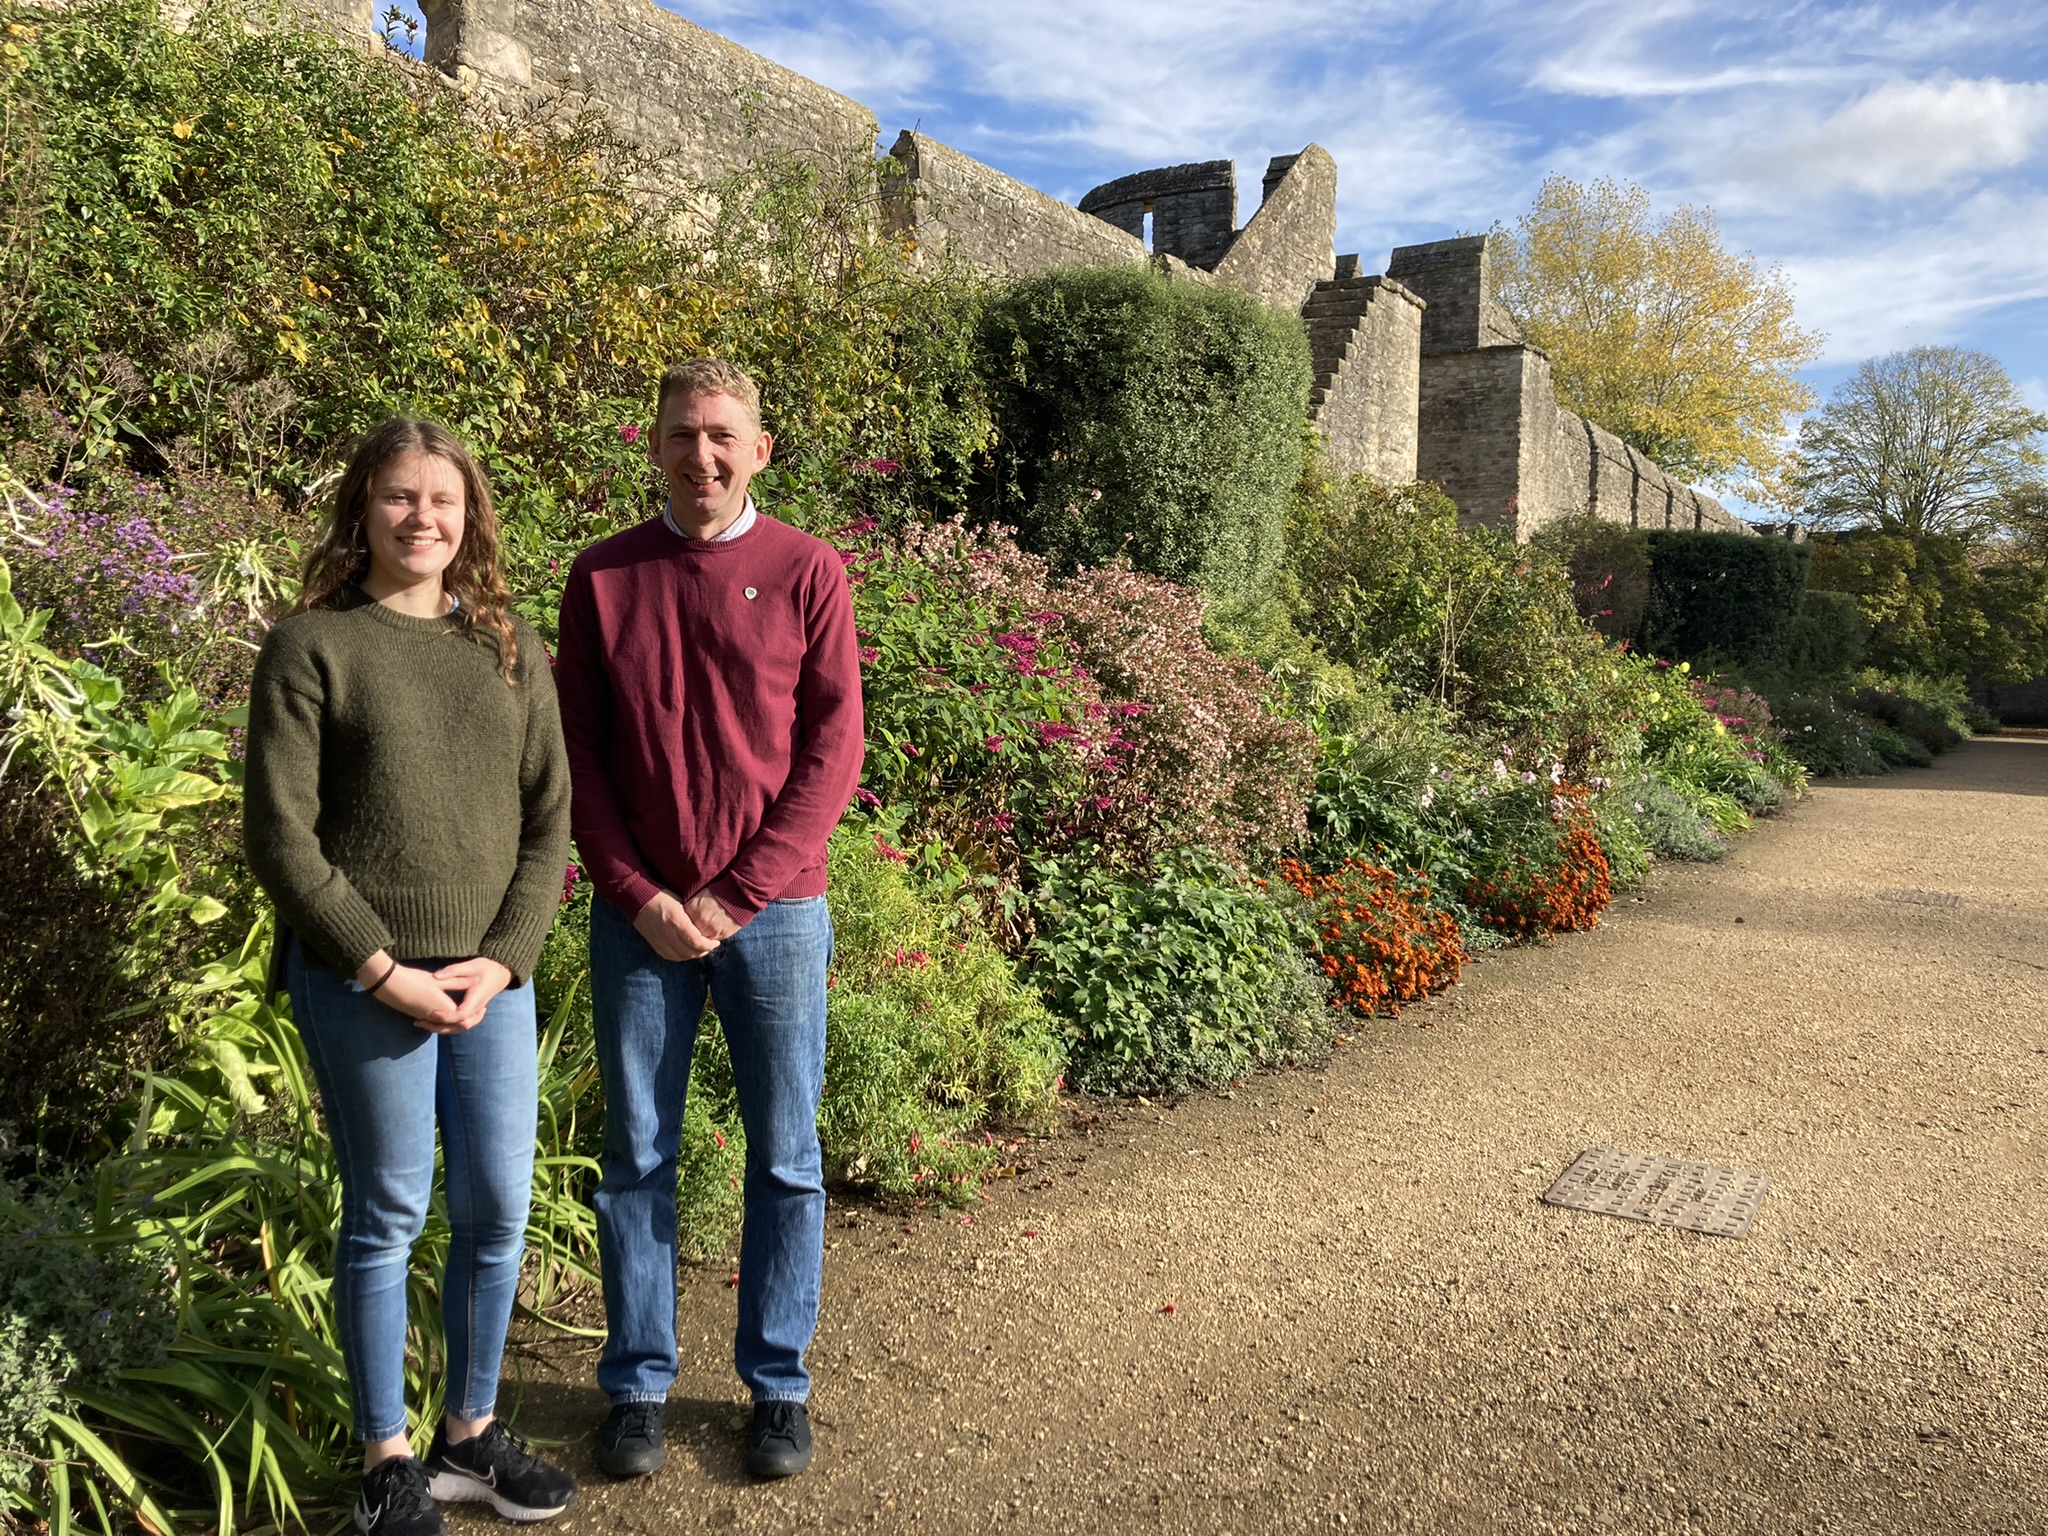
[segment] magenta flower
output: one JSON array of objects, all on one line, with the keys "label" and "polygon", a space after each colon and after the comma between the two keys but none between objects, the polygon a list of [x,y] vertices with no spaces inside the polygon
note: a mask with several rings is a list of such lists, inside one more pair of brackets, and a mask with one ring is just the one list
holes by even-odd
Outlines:
[{"label": "magenta flower", "polygon": [[619,428],[619,436],[623,442],[630,445],[639,442],[641,435],[641,428],[637,425],[629,424]]}]

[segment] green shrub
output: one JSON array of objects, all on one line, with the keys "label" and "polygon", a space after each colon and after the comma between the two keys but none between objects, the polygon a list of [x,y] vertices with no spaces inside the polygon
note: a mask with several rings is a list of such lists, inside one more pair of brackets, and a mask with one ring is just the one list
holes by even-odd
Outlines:
[{"label": "green shrub", "polygon": [[208,715],[191,688],[178,687],[159,703],[137,704],[114,677],[84,659],[67,660],[42,642],[50,614],[24,611],[13,595],[9,564],[0,557],[0,826],[11,830],[6,886],[13,942],[0,949],[0,1116],[26,1123],[44,1151],[79,1157],[98,1141],[131,1089],[130,1073],[162,1063],[170,1048],[169,1019],[159,1000],[172,981],[209,957],[205,930],[228,912],[242,882],[231,862],[233,808],[226,721]]},{"label": "green shrub", "polygon": [[1652,772],[1618,785],[1614,795],[1624,803],[1634,824],[1657,857],[1695,862],[1715,862],[1725,857],[1731,848],[1712,819],[1697,808],[1693,799]]},{"label": "green shrub", "polygon": [[1475,796],[1467,749],[1453,739],[1392,740],[1372,737],[1333,737],[1325,741],[1308,807],[1310,864],[1320,872],[1334,872],[1350,858],[1360,857],[1404,875],[1423,875],[1442,900],[1454,901],[1469,879],[1474,838],[1470,814]]},{"label": "green shrub", "polygon": [[176,1332],[174,1298],[161,1260],[127,1248],[90,1242],[91,1215],[74,1196],[33,1192],[0,1180],[0,1508],[19,1507],[30,1495],[34,1465],[48,1455],[52,1412],[61,1413],[78,1393],[112,1391],[124,1371],[158,1368]]},{"label": "green shrub", "polygon": [[1277,314],[1241,292],[1170,281],[1146,266],[1058,271],[1022,282],[990,303],[981,327],[996,435],[991,469],[975,493],[980,518],[1014,526],[1025,547],[1048,558],[1059,574],[1127,558],[1138,570],[1199,586],[1213,595],[1239,598],[1264,591],[1281,561],[1290,493],[1298,477],[1311,367],[1305,332],[1295,318]]},{"label": "green shrub", "polygon": [[1885,763],[1892,766],[1925,767],[1931,766],[1935,751],[1918,737],[1904,734],[1883,723],[1873,721],[1869,728],[1869,738],[1872,749]]},{"label": "green shrub", "polygon": [[[905,531],[893,553],[921,586],[909,608],[875,603],[865,574],[855,607],[874,640],[869,689],[892,711],[905,696],[920,698],[941,739],[940,763],[974,760],[961,776],[1012,783],[1009,804],[956,815],[950,790],[920,794],[908,827],[921,838],[942,831],[947,855],[979,872],[1012,850],[1051,858],[1084,841],[1120,868],[1142,867],[1166,848],[1201,844],[1243,869],[1293,843],[1302,829],[1301,804],[1312,770],[1314,734],[1278,709],[1275,686],[1246,660],[1217,654],[1204,635],[1205,601],[1197,591],[1120,565],[1055,579],[1044,561],[986,533],[975,538],[951,522]],[[883,671],[894,635],[929,635],[915,654],[939,662],[891,679]],[[870,758],[871,783],[888,774],[931,783],[930,753],[912,741],[918,755],[907,770]],[[981,737],[948,721],[974,721],[1015,700],[1015,713]],[[1078,776],[1045,772],[1047,763],[1078,765]]]},{"label": "green shrub", "polygon": [[1783,736],[1761,698],[1720,679],[1694,676],[1688,664],[1636,663],[1632,673],[1642,693],[1637,717],[1642,733],[1641,763],[1682,795],[1724,832],[1746,827],[1749,814],[1766,814],[1804,786],[1804,770],[1783,744]]},{"label": "green shrub", "polygon": [[836,937],[827,1037],[826,1091],[818,1122],[831,1174],[892,1194],[937,1193],[953,1199],[970,1198],[991,1158],[979,1134],[989,1122],[1037,1122],[1052,1109],[1061,1058],[1056,1027],[1032,989],[1019,982],[1008,959],[955,908],[913,882],[900,859],[889,858],[871,827],[851,821],[834,834],[830,857],[830,900]]},{"label": "green shrub", "polygon": [[1564,567],[1546,550],[1523,548],[1495,529],[1459,529],[1455,505],[1431,485],[1390,487],[1360,477],[1339,485],[1327,504],[1306,514],[1298,525],[1294,554],[1295,623],[1333,659],[1367,678],[1383,678],[1403,702],[1426,702],[1444,711],[1456,728],[1483,740],[1504,740],[1534,756],[1564,759],[1578,778],[1627,749],[1629,731],[1614,693],[1617,659],[1576,613]]},{"label": "green shrub", "polygon": [[1741,663],[1781,663],[1808,579],[1809,546],[1780,539],[1718,532],[1654,531],[1647,534],[1650,563],[1650,592],[1639,640],[1645,651],[1670,659],[1716,659]]},{"label": "green shrub", "polygon": [[1538,532],[1532,543],[1554,554],[1566,569],[1576,610],[1596,630],[1611,641],[1633,641],[1638,638],[1650,599],[1650,555],[1647,535],[1640,530],[1587,514],[1550,524]]},{"label": "green shrub", "polygon": [[1883,774],[1889,767],[1873,743],[1874,722],[1826,694],[1792,694],[1778,704],[1777,723],[1785,735],[1788,750],[1814,775],[1861,776]]},{"label": "green shrub", "polygon": [[43,424],[0,435],[43,445],[23,476],[58,483],[126,469],[222,474],[300,505],[367,426],[395,411],[434,415],[461,433],[490,469],[503,513],[512,587],[547,629],[568,560],[589,540],[648,514],[654,477],[628,430],[647,421],[660,368],[693,353],[727,355],[757,375],[782,466],[762,492],[822,486],[856,500],[957,499],[990,430],[974,351],[979,283],[941,261],[912,270],[880,222],[881,171],[859,145],[834,169],[771,156],[711,186],[649,196],[670,178],[591,113],[471,113],[461,98],[273,8],[216,0],[175,30],[151,0],[95,0],[36,12],[10,40],[22,60],[9,79],[36,119],[38,189],[26,307],[0,358],[0,401]]},{"label": "green shrub", "polygon": [[1634,807],[1641,797],[1631,797],[1628,785],[1612,786],[1593,797],[1594,829],[1602,851],[1607,860],[1613,886],[1618,889],[1639,886],[1649,872],[1654,859],[1664,852],[1657,847],[1654,832]]},{"label": "green shrub", "polygon": [[1953,749],[1973,735],[1968,716],[1970,701],[1966,685],[1960,678],[1932,678],[1911,672],[1892,675],[1866,672],[1859,680],[1863,685],[1847,699],[1849,705],[1903,736],[1915,739],[1935,754]]},{"label": "green shrub", "polygon": [[1807,681],[1841,679],[1862,664],[1868,643],[1867,629],[1854,597],[1848,593],[1810,589],[1803,594],[1786,636],[1784,669],[1790,675]]},{"label": "green shrub", "polygon": [[1309,958],[1315,938],[1304,907],[1280,888],[1255,886],[1197,849],[1166,859],[1149,878],[1117,877],[1083,856],[1044,870],[1033,909],[1039,931],[1029,947],[1028,969],[1068,1034],[1070,1082],[1089,1092],[1150,1092],[1229,1083],[1257,1065],[1275,1063],[1326,1039],[1330,1024],[1324,984]]},{"label": "green shrub", "polygon": [[1813,585],[1851,596],[1868,631],[1867,662],[1884,672],[1972,677],[1988,683],[2022,683],[2048,670],[2048,567],[1971,545],[1954,534],[1913,536],[1862,530],[1813,536]]}]

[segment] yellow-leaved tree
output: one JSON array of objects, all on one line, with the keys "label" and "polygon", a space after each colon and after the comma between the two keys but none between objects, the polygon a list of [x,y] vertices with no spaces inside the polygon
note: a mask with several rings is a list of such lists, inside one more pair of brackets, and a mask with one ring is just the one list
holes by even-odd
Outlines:
[{"label": "yellow-leaved tree", "polygon": [[1780,268],[1725,248],[1712,210],[1683,204],[1660,218],[1643,188],[1604,178],[1587,185],[1553,174],[1512,230],[1497,229],[1493,265],[1498,298],[1529,341],[1550,353],[1560,404],[1606,428],[1677,476],[1739,481],[1754,498],[1776,500],[1787,460],[1786,419],[1814,403],[1795,371],[1818,354],[1823,337],[1794,323],[1792,291]]}]

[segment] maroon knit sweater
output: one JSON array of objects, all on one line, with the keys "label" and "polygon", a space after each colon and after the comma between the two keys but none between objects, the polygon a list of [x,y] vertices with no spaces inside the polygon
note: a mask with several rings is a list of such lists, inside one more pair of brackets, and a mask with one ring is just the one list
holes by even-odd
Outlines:
[{"label": "maroon knit sweater", "polygon": [[848,585],[839,552],[824,542],[762,514],[747,532],[730,541],[685,540],[656,519],[590,547],[575,562],[563,595],[555,676],[573,781],[572,824],[581,859],[602,896],[631,918],[663,887],[685,900],[707,889],[743,925],[775,899],[819,895],[826,889],[826,844],[857,786],[864,757],[859,657]]}]

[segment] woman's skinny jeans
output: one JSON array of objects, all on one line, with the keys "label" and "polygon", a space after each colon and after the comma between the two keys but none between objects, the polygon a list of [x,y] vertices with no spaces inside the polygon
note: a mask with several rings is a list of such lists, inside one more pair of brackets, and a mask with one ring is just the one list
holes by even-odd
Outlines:
[{"label": "woman's skinny jeans", "polygon": [[[443,1144],[450,1241],[440,1300],[447,1343],[447,1411],[464,1419],[482,1418],[494,1409],[504,1342],[514,1301],[528,1216],[537,1116],[537,1029],[531,982],[494,997],[477,1026],[459,1034],[437,1036],[312,959],[293,937],[286,973],[296,1021],[316,1077],[341,1176],[343,1206],[334,1264],[334,1288],[342,1350],[352,1393],[355,1435],[368,1443],[405,1433],[405,1361],[409,1255],[425,1224],[431,1195],[437,1123]],[[431,970],[446,961],[416,961]]]}]

